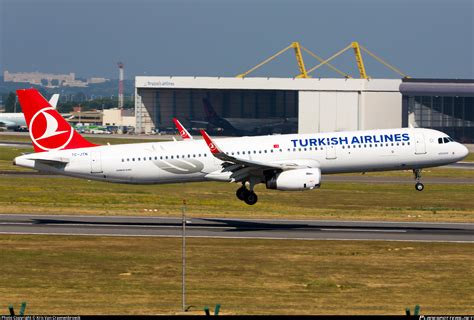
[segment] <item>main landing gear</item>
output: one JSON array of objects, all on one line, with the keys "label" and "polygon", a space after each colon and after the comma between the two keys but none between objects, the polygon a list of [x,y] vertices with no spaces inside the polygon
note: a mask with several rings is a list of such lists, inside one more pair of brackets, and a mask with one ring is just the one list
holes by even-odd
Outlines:
[{"label": "main landing gear", "polygon": [[[236,191],[236,195],[239,200],[243,201],[247,204],[249,205],[253,205],[258,201],[258,197],[257,196],[253,190],[248,190],[245,185],[245,183],[243,183],[241,187]],[[251,185],[251,189],[253,189],[252,187]]]},{"label": "main landing gear", "polygon": [[421,169],[414,169],[413,171],[415,178],[416,181],[415,188],[418,191],[423,191],[424,189],[424,185],[420,182],[421,176]]}]

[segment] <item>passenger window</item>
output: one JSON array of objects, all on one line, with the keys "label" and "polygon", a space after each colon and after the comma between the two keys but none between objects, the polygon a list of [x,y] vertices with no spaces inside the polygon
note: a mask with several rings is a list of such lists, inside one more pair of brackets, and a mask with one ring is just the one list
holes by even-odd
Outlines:
[{"label": "passenger window", "polygon": [[124,159],[121,159],[122,162],[124,162]]}]

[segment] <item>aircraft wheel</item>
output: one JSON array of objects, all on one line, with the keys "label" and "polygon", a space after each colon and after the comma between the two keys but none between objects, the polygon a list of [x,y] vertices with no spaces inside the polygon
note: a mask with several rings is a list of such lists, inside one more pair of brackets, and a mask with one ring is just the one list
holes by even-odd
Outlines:
[{"label": "aircraft wheel", "polygon": [[415,187],[418,192],[419,191],[423,191],[424,189],[424,185],[422,183],[418,182],[415,184]]},{"label": "aircraft wheel", "polygon": [[246,204],[250,205],[254,205],[258,200],[258,198],[256,194],[252,191],[249,191],[246,195],[244,200]]},{"label": "aircraft wheel", "polygon": [[237,188],[236,194],[237,198],[242,201],[245,200],[246,193],[248,193],[249,192],[245,186],[243,186],[238,189]]}]

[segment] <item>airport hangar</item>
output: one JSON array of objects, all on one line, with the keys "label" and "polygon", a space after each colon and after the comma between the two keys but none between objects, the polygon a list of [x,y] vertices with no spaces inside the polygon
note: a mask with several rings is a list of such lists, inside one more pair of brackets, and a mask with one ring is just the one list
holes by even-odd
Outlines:
[{"label": "airport hangar", "polygon": [[283,123],[290,119],[295,119],[295,125],[285,132],[273,131],[255,132],[250,134],[287,133],[303,133],[409,127],[409,121],[416,126],[441,130],[463,142],[474,142],[474,80],[424,79],[344,79],[322,78],[262,78],[204,77],[136,76],[135,81],[135,95],[136,129],[137,133],[150,133],[154,131],[176,132],[171,118],[176,117],[188,128],[203,128],[208,113],[205,109],[203,99],[207,98],[218,115],[223,118],[253,119],[281,119]]}]

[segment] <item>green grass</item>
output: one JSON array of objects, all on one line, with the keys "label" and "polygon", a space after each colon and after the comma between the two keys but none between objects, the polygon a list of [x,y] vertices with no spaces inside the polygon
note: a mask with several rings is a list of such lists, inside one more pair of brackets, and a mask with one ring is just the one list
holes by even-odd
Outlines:
[{"label": "green grass", "polygon": [[[108,143],[113,144],[126,144],[131,143],[152,142],[165,141],[169,141],[169,139],[165,140],[156,135],[156,139],[127,138],[127,135],[120,136],[120,139],[116,136],[112,137],[107,135],[101,136],[95,136],[91,137],[87,136],[86,139],[91,142],[97,144],[104,145]],[[4,134],[0,134],[0,142],[4,141],[7,142],[26,142],[30,143],[31,140],[28,134],[22,135]]]},{"label": "green grass", "polygon": [[463,161],[474,162],[474,153],[470,152],[472,153],[469,153],[467,157],[464,159],[463,160]]},{"label": "green grass", "polygon": [[259,196],[259,202],[254,206],[248,206],[235,198],[236,184],[214,182],[160,185],[122,185],[56,176],[9,176],[0,177],[0,213],[71,214],[180,216],[182,199],[186,199],[190,216],[202,217],[281,218],[367,220],[434,221],[474,221],[474,207],[472,201],[474,185],[437,184],[427,185],[422,193],[414,190],[411,181],[407,184],[371,184],[332,182],[323,183],[322,189],[302,192],[284,192],[266,189],[261,185],[257,186],[256,191]]},{"label": "green grass", "polygon": [[[403,314],[406,308],[419,304],[423,314],[469,314],[473,312],[474,264],[472,244],[357,241],[327,241],[208,239],[190,238],[187,242],[187,304],[203,315],[202,308],[220,303],[224,314]],[[27,314],[176,314],[181,310],[181,238],[135,238],[101,237],[2,235],[0,239],[0,256],[5,257],[0,269],[3,279],[0,287],[1,309],[6,314],[8,304],[12,303],[18,308],[21,301],[28,301]]]},{"label": "green grass", "polygon": [[[216,183],[200,183],[138,186],[113,184],[56,176],[0,176],[0,213],[90,214],[105,215],[166,215],[175,216],[180,214],[180,205],[183,199],[187,200],[192,215],[203,216],[289,218],[370,220],[374,219],[418,221],[474,221],[474,207],[472,200],[474,185],[436,184],[426,184],[426,189],[421,193],[414,191],[411,173],[406,171],[367,173],[367,177],[406,177],[408,184],[384,184],[324,182],[320,190],[301,192],[283,192],[265,189],[262,185],[256,186],[260,202],[252,208],[235,199],[236,184]],[[32,148],[0,147],[0,171],[34,171],[12,165],[12,159],[24,152],[31,152]],[[474,170],[435,168],[424,170],[424,177],[441,177],[474,178]]]}]

